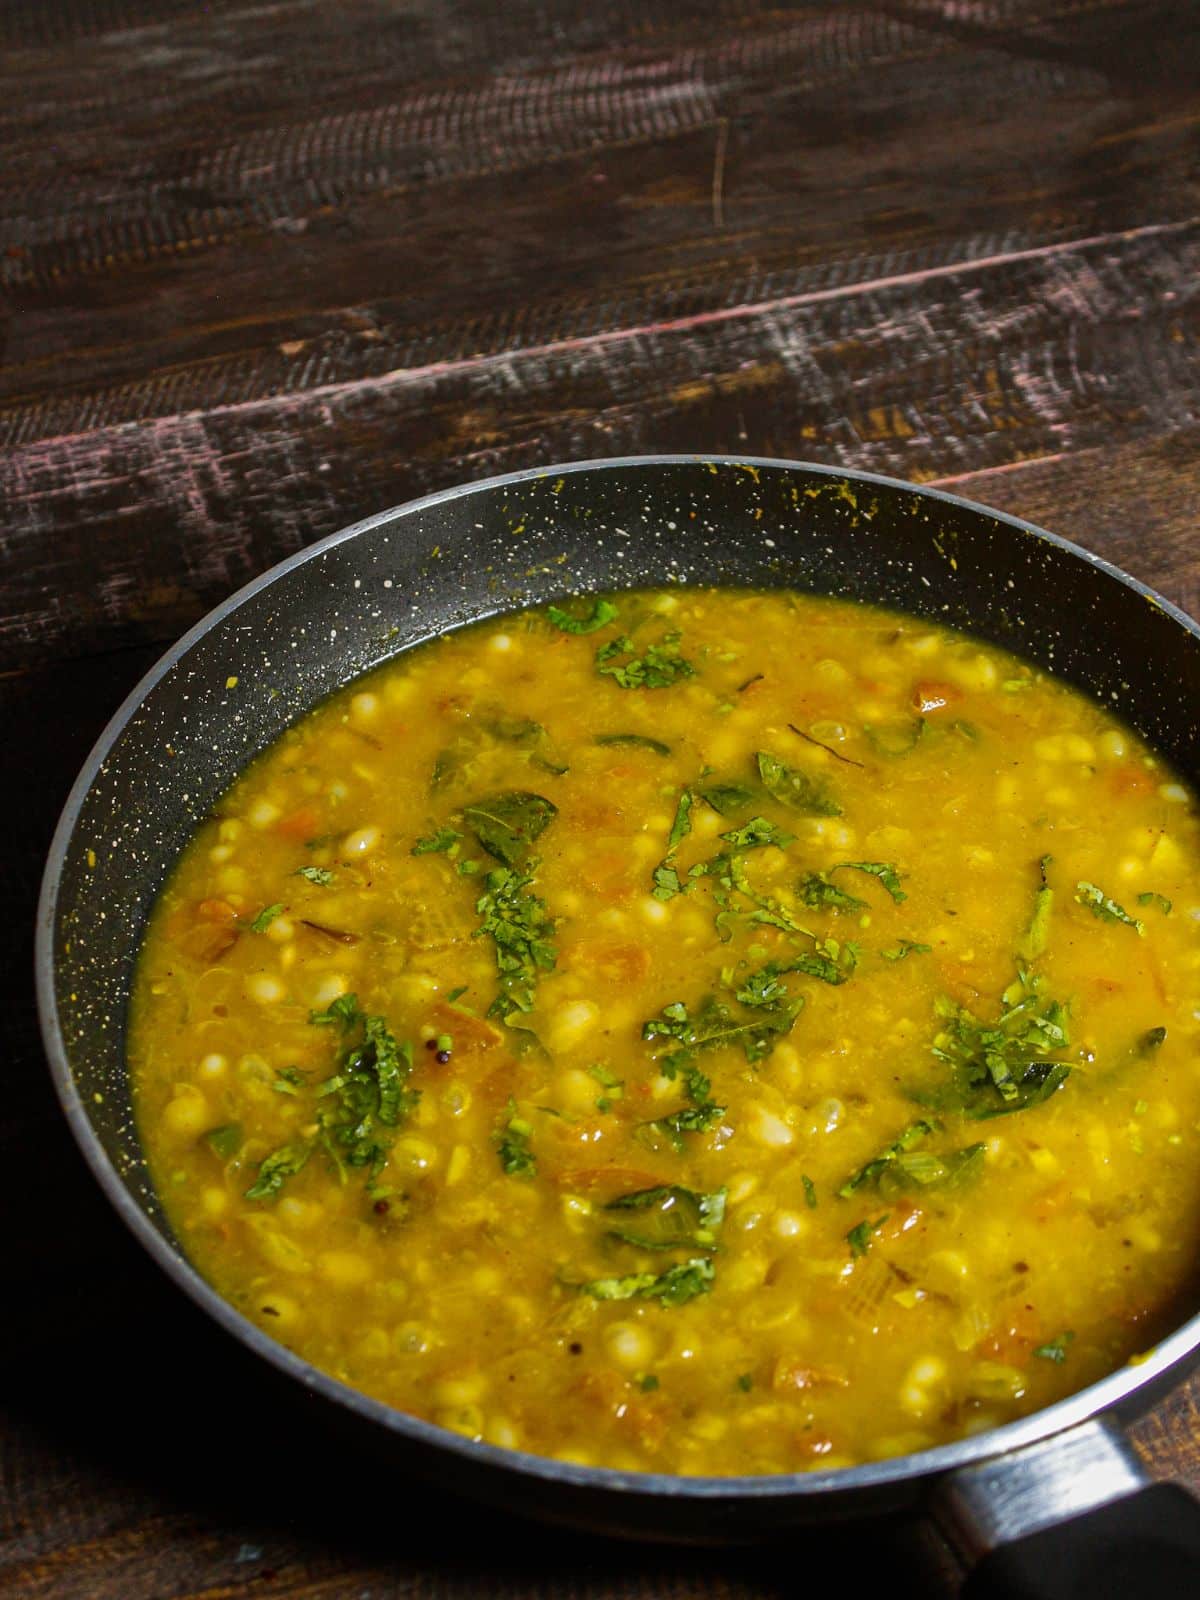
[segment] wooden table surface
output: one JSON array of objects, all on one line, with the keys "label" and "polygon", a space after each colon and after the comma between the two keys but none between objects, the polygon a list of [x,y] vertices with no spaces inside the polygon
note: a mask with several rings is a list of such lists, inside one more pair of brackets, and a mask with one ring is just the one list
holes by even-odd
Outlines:
[{"label": "wooden table surface", "polygon": [[[838,1591],[935,1566],[928,1594],[951,1587],[930,1540],[906,1523],[871,1537],[801,1534],[787,1550],[722,1553],[617,1546],[517,1523],[404,1481],[317,1435],[159,1275],[110,1213],[65,1132],[44,1068],[26,972],[40,861],[73,774],[111,711],[166,644],[231,590],[291,551],[371,511],[467,478],[565,459],[667,449],[804,457],[941,483],[1038,521],[1107,555],[1194,612],[1200,609],[1200,348],[1200,13],[1195,5],[1131,0],[605,0],[10,0],[0,7],[0,726],[8,845],[0,878],[3,1267],[0,1594],[26,1597],[379,1596],[777,1597],[798,1590],[829,1557]],[[1136,1431],[1153,1469],[1200,1487],[1200,1380],[1175,1392]]]}]

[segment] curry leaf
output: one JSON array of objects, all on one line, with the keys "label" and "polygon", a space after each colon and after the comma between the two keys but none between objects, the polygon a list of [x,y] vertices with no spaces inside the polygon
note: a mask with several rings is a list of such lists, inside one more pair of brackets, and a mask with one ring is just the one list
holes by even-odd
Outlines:
[{"label": "curry leaf", "polygon": [[841,814],[841,807],[833,800],[824,782],[799,769],[790,767],[769,752],[759,751],[756,755],[758,770],[764,786],[773,799],[795,811],[812,816],[836,816]]},{"label": "curry leaf", "polygon": [[482,848],[507,867],[519,867],[531,847],[557,813],[557,807],[543,796],[523,791],[512,791],[499,794],[464,808],[463,816]]}]

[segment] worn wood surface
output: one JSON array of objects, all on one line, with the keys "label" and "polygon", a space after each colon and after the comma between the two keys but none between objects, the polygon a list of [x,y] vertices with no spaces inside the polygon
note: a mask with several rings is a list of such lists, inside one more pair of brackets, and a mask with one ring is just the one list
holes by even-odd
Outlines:
[{"label": "worn wood surface", "polygon": [[[0,719],[8,850],[0,873],[4,1111],[0,1124],[6,1311],[0,1322],[0,1594],[25,1597],[378,1596],[783,1597],[829,1558],[843,1587],[918,1574],[932,1595],[953,1587],[937,1546],[912,1523],[865,1538],[801,1534],[789,1550],[714,1554],[623,1548],[512,1523],[348,1460],[168,1287],[115,1222],[70,1143],[46,1081],[26,975],[32,900],[56,812],[93,737],[157,652],[223,595],[285,554],[365,513],[464,478],[572,457],[658,450],[730,450],[832,461],[941,482],[1076,537],[1200,613],[1200,11],[1163,0],[794,0],[267,0],[12,0],[0,5]],[[1136,1439],[1155,1471],[1200,1486],[1200,1383],[1192,1383],[1142,1421]]]}]

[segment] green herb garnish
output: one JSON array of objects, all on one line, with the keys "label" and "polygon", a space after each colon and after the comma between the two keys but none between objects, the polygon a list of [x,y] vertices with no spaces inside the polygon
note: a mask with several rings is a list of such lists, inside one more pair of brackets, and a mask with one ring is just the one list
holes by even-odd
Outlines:
[{"label": "green herb garnish", "polygon": [[504,1172],[509,1175],[531,1178],[536,1174],[537,1167],[531,1146],[533,1126],[520,1116],[515,1100],[510,1097],[506,1114],[492,1137]]},{"label": "green herb garnish", "polygon": [[933,1121],[922,1119],[913,1123],[889,1146],[857,1170],[837,1191],[839,1198],[848,1198],[862,1185],[876,1181],[883,1170],[899,1156],[939,1129],[939,1125]]},{"label": "green herb garnish", "polygon": [[906,959],[909,955],[931,953],[933,949],[931,945],[910,940],[902,937],[894,947],[880,951],[881,956],[885,959],[894,962]]},{"label": "green herb garnish", "polygon": [[944,1024],[932,1047],[933,1055],[951,1068],[952,1081],[943,1088],[912,1096],[936,1110],[957,1111],[974,1121],[1027,1109],[1047,1101],[1066,1081],[1072,1070],[1067,1063],[1050,1059],[1068,1046],[1067,1015],[1062,1003],[1042,996],[1042,979],[1022,971],[1003,997],[1000,1015],[994,1024],[982,1023],[964,1008],[943,997],[936,1005]]},{"label": "green herb garnish", "polygon": [[617,607],[607,599],[597,597],[593,599],[590,613],[582,619],[556,605],[547,606],[546,614],[550,622],[561,631],[575,635],[584,635],[592,633],[616,619],[619,613]]},{"label": "green herb garnish", "polygon": [[645,1189],[618,1197],[604,1206],[607,1212],[634,1212],[637,1216],[609,1230],[610,1236],[630,1245],[649,1250],[690,1249],[716,1249],[717,1234],[725,1216],[726,1192],[723,1187],[707,1195],[676,1184]]},{"label": "green herb garnish", "polygon": [[809,874],[797,884],[797,890],[803,903],[812,909],[826,909],[836,913],[844,911],[860,911],[866,908],[867,902],[841,889],[829,881],[825,873],[815,872]]},{"label": "green herb garnish", "polygon": [[1087,908],[1097,917],[1103,920],[1114,921],[1130,926],[1141,936],[1145,933],[1144,924],[1139,920],[1130,916],[1117,902],[1107,895],[1096,885],[1085,881],[1079,881],[1076,886],[1076,901]]},{"label": "green herb garnish", "polygon": [[873,1241],[873,1235],[880,1230],[889,1219],[890,1213],[886,1213],[873,1221],[865,1219],[847,1232],[845,1236],[850,1246],[852,1259],[865,1256],[869,1250]]},{"label": "green herb garnish", "polygon": [[776,824],[760,816],[756,816],[738,828],[722,833],[721,838],[739,850],[768,846],[784,849],[795,840],[795,835],[788,833]]},{"label": "green herb garnish", "polygon": [[276,918],[282,914],[285,908],[284,903],[276,903],[264,908],[249,924],[251,930],[257,933],[264,933]]},{"label": "green herb garnish", "polygon": [[1017,955],[1026,962],[1031,962],[1044,952],[1048,938],[1050,918],[1053,906],[1054,892],[1047,883],[1047,870],[1052,861],[1050,855],[1045,855],[1039,860],[1040,886],[1036,892],[1033,914],[1028,928],[1017,946]]},{"label": "green herb garnish", "polygon": [[449,853],[464,835],[448,825],[439,828],[432,835],[420,838],[413,846],[411,852],[414,856],[430,853]]},{"label": "green herb garnish", "polygon": [[331,869],[314,866],[306,866],[297,869],[294,875],[299,876],[318,886],[330,886],[335,880],[335,875]]},{"label": "green herb garnish", "polygon": [[494,943],[500,991],[487,1013],[505,1019],[512,1014],[532,1011],[538,973],[553,969],[557,960],[553,942],[554,925],[543,902],[532,890],[532,872],[520,873],[504,867],[491,870],[485,878],[485,891],[475,904],[482,921],[476,936],[490,935]]},{"label": "green herb garnish", "polygon": [[598,1300],[617,1301],[639,1298],[656,1300],[665,1307],[677,1306],[711,1290],[715,1274],[713,1264],[707,1258],[699,1257],[671,1267],[661,1274],[644,1273],[598,1279],[575,1286],[582,1292]]},{"label": "green herb garnish", "polygon": [[[751,1017],[739,1016],[713,995],[706,997],[697,1013],[693,1017],[681,1001],[663,1009],[662,1016],[643,1023],[642,1036],[646,1041],[662,1036],[679,1041],[681,1048],[661,1059],[660,1066],[669,1076],[691,1061],[698,1051],[732,1045],[740,1046],[748,1062],[753,1064],[763,1059],[783,1035],[790,1031],[804,1003],[802,996],[789,996],[783,988],[772,1001],[757,1000]],[[774,981],[780,972],[796,968],[774,969],[770,981]]]},{"label": "green herb garnish", "polygon": [[383,1017],[362,1013],[352,993],[335,1000],[326,1011],[309,1013],[312,1025],[340,1024],[345,1033],[361,1026],[362,1038],[348,1047],[333,1074],[315,1088],[317,1135],[307,1140],[287,1145],[269,1155],[260,1166],[258,1178],[246,1195],[252,1199],[273,1199],[286,1179],[299,1171],[319,1146],[344,1180],[346,1167],[367,1169],[369,1190],[385,1166],[395,1129],[410,1115],[420,1098],[419,1092],[407,1087],[413,1064],[411,1045],[398,1043]]},{"label": "green herb garnish", "polygon": [[746,808],[758,799],[758,791],[735,780],[698,785],[696,792],[718,815],[725,816]]},{"label": "green herb garnish", "polygon": [[801,1181],[803,1188],[806,1206],[810,1209],[816,1209],[819,1203],[815,1185],[809,1175],[801,1174]]},{"label": "green herb garnish", "polygon": [[605,747],[623,747],[642,748],[664,757],[671,755],[671,747],[660,740],[636,733],[610,733],[596,735],[593,740],[594,745]]},{"label": "green herb garnish", "polygon": [[257,1180],[246,1192],[246,1198],[257,1200],[274,1198],[282,1188],[285,1181],[299,1172],[307,1162],[316,1146],[315,1139],[283,1146],[266,1157],[259,1166]]},{"label": "green herb garnish", "polygon": [[463,818],[483,849],[507,867],[519,867],[533,844],[557,814],[557,806],[541,795],[521,791],[512,791],[499,794],[464,808]]},{"label": "green herb garnish", "polygon": [[851,869],[876,877],[894,902],[898,904],[907,898],[906,892],[900,886],[900,875],[895,865],[882,862],[854,861],[838,863],[828,870],[833,871]]},{"label": "green herb garnish", "polygon": [[1075,1337],[1074,1331],[1066,1331],[1034,1349],[1032,1355],[1060,1364],[1066,1361],[1068,1347]]},{"label": "green herb garnish", "polygon": [[892,759],[902,758],[912,753],[925,735],[927,726],[925,717],[918,716],[901,722],[873,725],[864,725],[863,733],[876,754]]},{"label": "green herb garnish", "polygon": [[841,816],[841,808],[833,799],[823,781],[801,770],[790,767],[769,752],[759,751],[756,755],[758,771],[765,789],[774,800],[804,815],[817,816]]},{"label": "green herb garnish", "polygon": [[1150,891],[1139,893],[1137,899],[1139,905],[1154,905],[1161,911],[1164,916],[1172,914],[1172,901],[1161,894]]},{"label": "green herb garnish", "polygon": [[346,993],[336,999],[323,1011],[310,1011],[309,1022],[313,1025],[339,1025],[343,1031],[349,1031],[363,1014],[358,1007],[357,996],[353,993]]},{"label": "green herb garnish", "polygon": [[695,799],[690,789],[685,788],[679,794],[673,822],[668,836],[666,854],[654,870],[652,894],[654,898],[665,902],[686,891],[687,886],[680,878],[673,861],[679,846],[691,830],[690,813]]},{"label": "green herb garnish", "polygon": [[[694,676],[696,672],[694,665],[679,653],[677,648],[681,636],[677,631],[665,635],[659,643],[647,646],[643,657],[636,656],[634,643],[628,636],[622,635],[596,651],[595,663],[598,673],[611,677],[624,689],[654,689],[668,687]],[[622,656],[629,658],[622,662],[616,659]]]},{"label": "green herb garnish", "polygon": [[882,1168],[875,1180],[878,1191],[884,1198],[891,1199],[917,1191],[960,1188],[980,1174],[985,1160],[986,1148],[982,1142],[940,1155],[916,1149],[900,1153]]},{"label": "green herb garnish", "polygon": [[244,1143],[244,1134],[242,1124],[238,1122],[232,1122],[209,1129],[203,1137],[217,1156],[223,1161],[231,1160]]}]

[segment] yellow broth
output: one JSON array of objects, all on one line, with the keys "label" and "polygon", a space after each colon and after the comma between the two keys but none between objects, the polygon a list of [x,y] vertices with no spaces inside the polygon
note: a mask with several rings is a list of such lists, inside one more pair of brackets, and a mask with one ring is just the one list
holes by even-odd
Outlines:
[{"label": "yellow broth", "polygon": [[1150,749],[1099,705],[994,647],[899,614],[796,594],[671,589],[493,620],[405,654],[313,711],[249,768],[198,831],[152,915],[134,993],[128,1051],[140,1128],[156,1187],[185,1251],[222,1295],[274,1338],[345,1383],[469,1437],[582,1463],[693,1474],[769,1473],[845,1465],[949,1442],[1044,1406],[1138,1357],[1179,1313],[1197,1261],[1200,857],[1193,797]]}]

